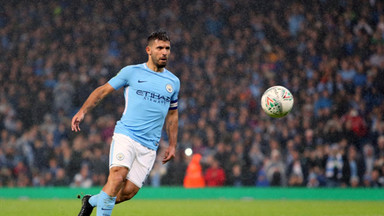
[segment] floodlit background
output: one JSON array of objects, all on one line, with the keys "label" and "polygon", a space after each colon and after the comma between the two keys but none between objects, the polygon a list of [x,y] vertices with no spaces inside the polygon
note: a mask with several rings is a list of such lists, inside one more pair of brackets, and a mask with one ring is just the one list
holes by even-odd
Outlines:
[{"label": "floodlit background", "polygon": [[[164,166],[158,159],[144,187],[180,186],[195,173],[187,173],[187,168],[195,156],[202,169],[197,169],[198,180],[191,178],[191,182],[203,182],[198,186],[265,187],[285,186],[292,187],[382,187],[384,183],[384,7],[383,1],[331,0],[280,0],[268,1],[260,0],[104,1],[45,1],[2,1],[0,11],[0,188],[61,186],[77,188],[87,188],[101,186],[105,183],[108,172],[108,153],[114,126],[124,110],[124,103],[122,90],[109,96],[87,116],[81,126],[81,133],[70,132],[70,120],[94,88],[105,83],[125,65],[143,63],[147,58],[145,51],[146,37],[153,31],[160,29],[168,31],[172,41],[172,53],[168,68],[181,79],[181,91],[179,97],[179,137],[177,158]],[[264,114],[260,107],[261,94],[271,85],[283,85],[292,92],[295,102],[292,112],[282,119],[273,119]],[[159,151],[159,159],[167,143],[167,138],[164,132]]]}]

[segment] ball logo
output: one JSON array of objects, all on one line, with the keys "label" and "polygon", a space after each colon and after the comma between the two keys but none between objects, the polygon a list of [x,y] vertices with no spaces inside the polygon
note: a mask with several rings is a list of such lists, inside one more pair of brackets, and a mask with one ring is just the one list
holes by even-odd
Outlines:
[{"label": "ball logo", "polygon": [[173,91],[173,88],[171,84],[167,84],[166,86],[166,90],[170,93],[174,92]]},{"label": "ball logo", "polygon": [[293,98],[291,93],[287,91],[283,91],[283,99],[286,100],[292,100]]},{"label": "ball logo", "polygon": [[122,161],[124,158],[125,157],[123,153],[118,153],[116,156],[117,160]]},{"label": "ball logo", "polygon": [[[267,106],[271,106],[271,102],[272,103],[275,101],[269,97],[267,97]],[[272,106],[273,106],[273,105],[272,104]]]}]

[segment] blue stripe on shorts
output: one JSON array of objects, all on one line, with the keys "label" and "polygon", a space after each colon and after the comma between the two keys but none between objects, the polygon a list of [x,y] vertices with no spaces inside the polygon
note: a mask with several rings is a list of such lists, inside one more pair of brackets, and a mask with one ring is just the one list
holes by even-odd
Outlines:
[{"label": "blue stripe on shorts", "polygon": [[113,161],[113,157],[114,145],[115,141],[113,139],[112,141],[110,151],[109,166],[111,166]]}]

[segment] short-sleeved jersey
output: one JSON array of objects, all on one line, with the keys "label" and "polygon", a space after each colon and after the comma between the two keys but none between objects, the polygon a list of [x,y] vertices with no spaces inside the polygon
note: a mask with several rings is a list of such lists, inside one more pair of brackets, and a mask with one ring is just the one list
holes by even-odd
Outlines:
[{"label": "short-sleeved jersey", "polygon": [[168,110],[173,109],[177,109],[178,97],[180,86],[180,82],[178,78],[168,70],[164,69],[163,72],[155,72],[148,68],[145,62],[142,64],[126,66],[114,77],[107,82],[116,90],[124,86],[125,109],[121,118],[116,124],[115,133],[118,133],[127,135],[144,146],[157,151],[159,141],[161,137],[161,133]]}]

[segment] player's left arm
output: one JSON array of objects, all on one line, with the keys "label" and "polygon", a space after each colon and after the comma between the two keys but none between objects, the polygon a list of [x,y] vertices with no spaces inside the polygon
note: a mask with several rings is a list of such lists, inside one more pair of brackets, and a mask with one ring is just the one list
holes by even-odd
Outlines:
[{"label": "player's left arm", "polygon": [[165,122],[166,130],[168,137],[169,141],[169,145],[165,153],[162,163],[164,164],[171,160],[171,159],[175,157],[177,143],[178,125],[178,110],[176,109],[170,109],[166,117]]}]

